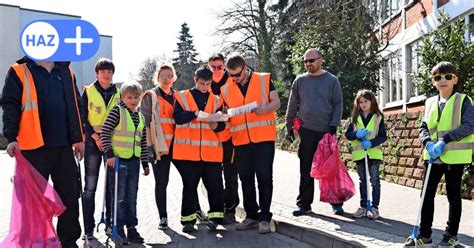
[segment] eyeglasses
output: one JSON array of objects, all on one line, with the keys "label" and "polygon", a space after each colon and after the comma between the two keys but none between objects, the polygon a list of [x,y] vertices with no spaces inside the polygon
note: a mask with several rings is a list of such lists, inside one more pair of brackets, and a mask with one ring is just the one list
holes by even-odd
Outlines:
[{"label": "eyeglasses", "polygon": [[245,67],[240,71],[241,72],[234,74],[230,74],[229,72],[229,76],[233,78],[237,78],[241,76],[243,71],[244,71]]},{"label": "eyeglasses", "polygon": [[432,77],[434,81],[439,81],[443,78],[445,78],[447,80],[451,80],[457,76],[454,74],[436,74],[438,75],[433,75]]},{"label": "eyeglasses", "polygon": [[222,65],[216,66],[212,66],[211,64],[211,68],[214,70],[222,70],[223,68],[223,66]]},{"label": "eyeglasses", "polygon": [[304,60],[305,65],[307,63],[313,63],[317,60],[321,59],[321,57],[317,57],[319,58],[309,59]]}]

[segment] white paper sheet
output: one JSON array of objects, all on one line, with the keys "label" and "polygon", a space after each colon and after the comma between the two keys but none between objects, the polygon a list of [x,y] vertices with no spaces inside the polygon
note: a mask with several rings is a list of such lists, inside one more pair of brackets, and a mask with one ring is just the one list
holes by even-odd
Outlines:
[{"label": "white paper sheet", "polygon": [[235,108],[228,109],[227,113],[231,116],[234,116],[243,114],[251,112],[251,110],[258,107],[257,103],[255,101],[253,102],[248,104]]}]

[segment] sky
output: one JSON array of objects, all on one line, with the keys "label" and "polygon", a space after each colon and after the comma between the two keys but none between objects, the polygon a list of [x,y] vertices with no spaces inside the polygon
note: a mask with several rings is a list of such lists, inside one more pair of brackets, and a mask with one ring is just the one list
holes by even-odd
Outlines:
[{"label": "sky", "polygon": [[224,8],[232,6],[232,0],[193,0],[147,1],[143,0],[125,1],[99,0],[14,0],[0,0],[0,3],[18,5],[23,8],[36,9],[46,11],[63,13],[81,16],[83,20],[91,22],[98,30],[100,34],[113,36],[112,42],[113,52],[112,58],[116,68],[114,78],[116,82],[128,80],[138,73],[139,66],[146,58],[153,57],[172,59],[175,55],[173,51],[177,48],[178,37],[181,26],[184,22],[188,24],[196,50],[199,54],[198,59],[206,60],[211,53],[219,51],[221,47],[219,37],[214,33],[219,23],[216,16]]}]

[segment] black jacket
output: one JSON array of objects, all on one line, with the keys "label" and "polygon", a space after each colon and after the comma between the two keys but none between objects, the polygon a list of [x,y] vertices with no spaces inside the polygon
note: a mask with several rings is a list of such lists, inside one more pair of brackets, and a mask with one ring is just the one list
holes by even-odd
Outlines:
[{"label": "black jacket", "polygon": [[[1,103],[3,110],[3,134],[7,139],[9,143],[15,141],[18,135],[21,112],[21,101],[23,88],[19,78],[12,67],[10,67],[7,73],[3,90]],[[60,72],[62,78],[65,100],[67,116],[68,139],[70,144],[78,143],[83,141],[83,127],[80,126],[84,123],[81,118],[79,111],[82,105],[82,103],[77,86],[75,77],[72,79],[69,69],[69,62],[55,62],[55,66]],[[24,57],[16,62],[20,64],[26,63],[31,72],[32,71],[36,63],[27,57]],[[41,98],[41,95],[38,95],[38,107],[40,118],[41,123],[45,117],[41,110],[44,108],[44,103]],[[36,88],[37,88],[37,80],[34,73],[32,73]]]}]

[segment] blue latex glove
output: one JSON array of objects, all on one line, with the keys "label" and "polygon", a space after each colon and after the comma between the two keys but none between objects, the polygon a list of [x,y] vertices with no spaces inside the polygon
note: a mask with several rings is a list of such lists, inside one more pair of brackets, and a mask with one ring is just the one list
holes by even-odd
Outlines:
[{"label": "blue latex glove", "polygon": [[440,139],[435,145],[434,143],[433,150],[433,157],[435,158],[440,157],[444,150],[446,145],[444,141],[445,140]]},{"label": "blue latex glove", "polygon": [[372,147],[372,142],[367,140],[363,140],[361,145],[364,150],[366,150]]},{"label": "blue latex glove", "polygon": [[359,139],[361,139],[365,138],[365,137],[368,133],[369,132],[365,129],[358,129],[356,133],[356,137]]},{"label": "blue latex glove", "polygon": [[435,157],[434,151],[433,149],[435,145],[435,143],[431,141],[428,141],[426,144],[425,148],[427,151],[429,155],[431,160],[433,160],[437,158],[438,157]]}]

